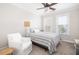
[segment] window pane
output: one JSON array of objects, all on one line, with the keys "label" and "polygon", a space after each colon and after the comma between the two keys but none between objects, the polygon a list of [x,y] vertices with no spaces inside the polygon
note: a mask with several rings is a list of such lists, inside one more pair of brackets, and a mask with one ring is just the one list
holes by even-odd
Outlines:
[{"label": "window pane", "polygon": [[62,17],[58,17],[58,25],[67,25],[68,24],[67,17],[65,16],[60,16]]},{"label": "window pane", "polygon": [[69,29],[68,28],[68,20],[67,16],[59,16],[57,22],[57,26],[60,33],[67,33]]}]

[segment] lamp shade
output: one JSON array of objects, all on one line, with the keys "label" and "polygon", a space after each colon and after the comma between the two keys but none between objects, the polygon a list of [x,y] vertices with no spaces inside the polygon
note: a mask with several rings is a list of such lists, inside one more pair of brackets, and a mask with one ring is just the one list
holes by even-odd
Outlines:
[{"label": "lamp shade", "polygon": [[25,22],[24,20],[24,27],[30,27],[30,21],[26,20]]}]

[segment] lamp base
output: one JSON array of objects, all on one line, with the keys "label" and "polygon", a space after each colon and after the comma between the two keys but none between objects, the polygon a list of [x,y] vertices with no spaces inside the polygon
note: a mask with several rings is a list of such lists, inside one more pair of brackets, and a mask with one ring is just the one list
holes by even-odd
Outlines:
[{"label": "lamp base", "polygon": [[25,37],[29,37],[28,32],[29,34],[29,29],[25,29]]}]

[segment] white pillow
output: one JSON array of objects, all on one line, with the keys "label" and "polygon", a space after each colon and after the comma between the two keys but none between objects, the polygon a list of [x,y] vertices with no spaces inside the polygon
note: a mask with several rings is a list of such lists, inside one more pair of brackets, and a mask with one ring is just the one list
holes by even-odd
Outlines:
[{"label": "white pillow", "polygon": [[33,30],[36,32],[34,33],[40,32],[40,30],[38,29]]}]

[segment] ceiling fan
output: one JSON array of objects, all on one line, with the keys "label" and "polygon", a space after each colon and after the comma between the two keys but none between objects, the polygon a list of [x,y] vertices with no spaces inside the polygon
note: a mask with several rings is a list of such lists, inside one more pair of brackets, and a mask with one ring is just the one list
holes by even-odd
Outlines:
[{"label": "ceiling fan", "polygon": [[40,3],[45,7],[39,8],[37,8],[37,10],[44,9],[44,8],[48,8],[52,10],[56,10],[57,9],[50,7],[56,5],[58,3],[50,3],[52,4],[46,3]]}]

